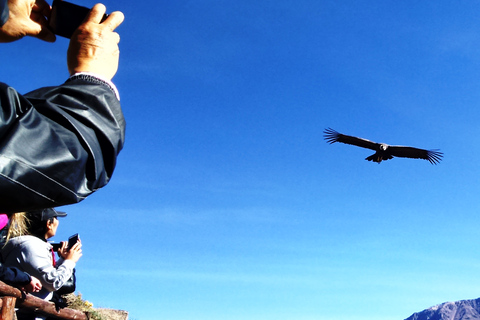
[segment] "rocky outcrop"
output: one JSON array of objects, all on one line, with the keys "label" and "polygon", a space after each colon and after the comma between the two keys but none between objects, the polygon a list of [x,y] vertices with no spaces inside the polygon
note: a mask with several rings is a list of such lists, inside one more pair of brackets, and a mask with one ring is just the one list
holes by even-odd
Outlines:
[{"label": "rocky outcrop", "polygon": [[102,319],[107,320],[128,320],[128,312],[126,311],[99,308],[95,310],[100,314]]},{"label": "rocky outcrop", "polygon": [[480,320],[480,298],[472,300],[463,300],[455,302],[448,302],[438,305],[417,313],[415,313],[406,319],[404,320]]}]

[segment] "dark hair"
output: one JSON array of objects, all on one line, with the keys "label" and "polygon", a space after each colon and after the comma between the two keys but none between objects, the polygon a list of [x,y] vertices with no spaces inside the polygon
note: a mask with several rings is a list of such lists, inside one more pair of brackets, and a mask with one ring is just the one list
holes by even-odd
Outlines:
[{"label": "dark hair", "polygon": [[50,217],[47,221],[43,221],[36,219],[28,219],[27,222],[27,230],[29,234],[37,237],[43,240],[45,239],[45,235],[47,231],[47,225],[50,221],[51,224],[54,221],[55,217],[51,218]]}]

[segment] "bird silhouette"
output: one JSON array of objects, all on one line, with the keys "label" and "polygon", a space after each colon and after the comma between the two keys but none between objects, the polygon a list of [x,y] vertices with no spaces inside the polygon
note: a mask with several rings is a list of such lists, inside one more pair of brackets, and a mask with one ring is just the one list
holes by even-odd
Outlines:
[{"label": "bird silhouette", "polygon": [[391,159],[394,157],[398,157],[420,159],[428,160],[432,164],[438,164],[442,159],[443,153],[437,150],[428,150],[405,146],[397,146],[374,142],[366,139],[356,137],[342,134],[330,128],[324,129],[324,137],[328,144],[332,144],[338,142],[353,145],[364,148],[370,149],[376,152],[365,159],[366,160],[379,163],[383,161]]}]

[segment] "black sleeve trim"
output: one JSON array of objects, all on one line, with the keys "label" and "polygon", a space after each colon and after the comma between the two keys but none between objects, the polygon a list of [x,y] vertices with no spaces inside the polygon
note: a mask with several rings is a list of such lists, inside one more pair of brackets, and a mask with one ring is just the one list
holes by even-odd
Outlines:
[{"label": "black sleeve trim", "polygon": [[98,84],[106,85],[115,95],[117,95],[116,90],[107,82],[94,76],[86,74],[78,74],[70,77],[66,82],[68,82],[79,79],[79,80],[83,80]]}]

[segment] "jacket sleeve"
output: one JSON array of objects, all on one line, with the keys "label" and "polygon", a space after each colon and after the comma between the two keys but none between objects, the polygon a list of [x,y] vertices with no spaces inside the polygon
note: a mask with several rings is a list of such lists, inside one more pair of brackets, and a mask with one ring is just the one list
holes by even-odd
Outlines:
[{"label": "jacket sleeve", "polygon": [[90,194],[108,183],[114,170],[117,156],[124,144],[125,124],[119,101],[111,87],[104,83],[79,78],[65,82],[62,86],[41,88],[23,96],[7,85],[0,83],[0,212],[8,213],[71,204],[81,201]]},{"label": "jacket sleeve", "polygon": [[6,267],[0,264],[0,281],[2,281],[10,285],[20,287],[29,284],[31,280],[31,277],[26,273],[14,267]]},{"label": "jacket sleeve", "polygon": [[75,263],[69,260],[65,260],[63,263],[56,268],[52,266],[45,266],[45,268],[41,268],[39,269],[41,277],[42,286],[49,291],[55,291],[61,288],[68,280],[71,276],[73,272],[74,266],[75,268]]},{"label": "jacket sleeve", "polygon": [[8,1],[6,0],[0,0],[0,27],[1,27],[5,24],[8,19],[9,15]]}]

